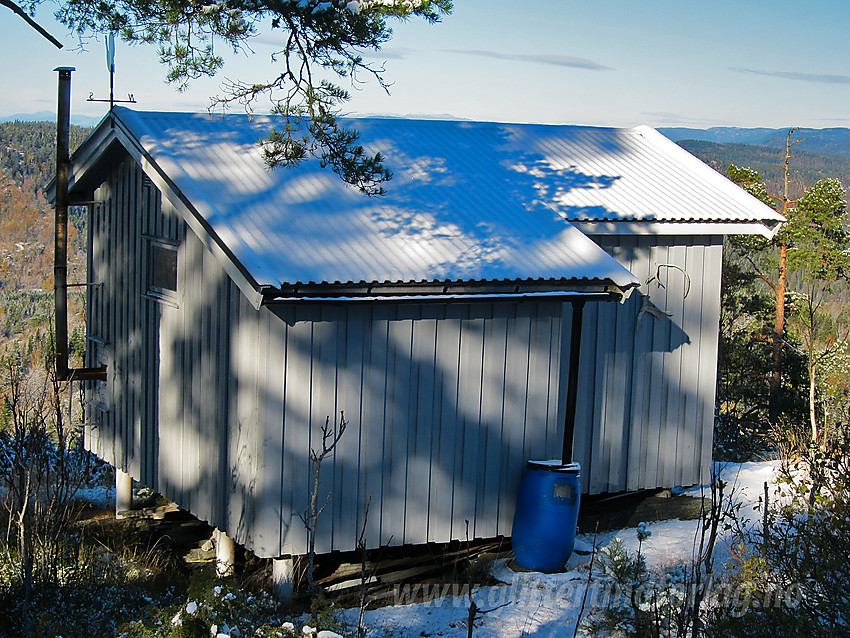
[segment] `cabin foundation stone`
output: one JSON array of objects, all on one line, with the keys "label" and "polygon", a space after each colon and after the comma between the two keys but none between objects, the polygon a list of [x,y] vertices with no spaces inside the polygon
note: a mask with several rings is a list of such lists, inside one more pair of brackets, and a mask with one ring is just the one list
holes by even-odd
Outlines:
[{"label": "cabin foundation stone", "polygon": [[292,600],[294,593],[295,576],[294,561],[293,557],[277,558],[272,561],[272,574],[273,592],[278,599],[285,602]]},{"label": "cabin foundation stone", "polygon": [[217,577],[222,578],[230,577],[234,574],[235,560],[235,542],[221,530],[216,529],[213,534],[216,553],[216,573]]},{"label": "cabin foundation stone", "polygon": [[115,512],[116,518],[123,518],[124,514],[132,509],[132,492],[133,480],[130,475],[117,468],[115,470]]}]

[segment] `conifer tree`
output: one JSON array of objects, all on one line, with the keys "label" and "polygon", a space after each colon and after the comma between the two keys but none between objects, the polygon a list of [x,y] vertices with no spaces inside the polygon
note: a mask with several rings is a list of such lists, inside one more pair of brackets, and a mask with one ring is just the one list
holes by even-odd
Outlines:
[{"label": "conifer tree", "polygon": [[[773,363],[770,379],[769,417],[774,423],[779,416],[783,364],[786,336],[786,311],[789,275],[794,274],[806,281],[832,281],[844,275],[848,268],[845,191],[837,179],[821,180],[805,192],[800,201],[789,198],[789,185],[791,148],[802,140],[791,140],[795,129],[790,129],[787,136],[784,171],[784,186],[782,195],[770,194],[757,172],[732,165],[727,172],[730,179],[761,200],[781,212],[787,220],[770,241],[757,238],[738,239],[733,245],[752,267],[757,276],[769,286],[774,295],[775,304],[774,327],[771,343]],[[816,432],[813,407],[809,406],[813,432]],[[814,400],[814,387],[810,391],[810,402]],[[809,368],[810,378],[817,368]]]},{"label": "conifer tree", "polygon": [[[275,76],[256,82],[241,80],[225,82],[223,95],[215,99],[214,106],[242,105],[249,113],[259,98],[268,98],[283,121],[271,134],[263,149],[268,166],[293,165],[314,154],[343,179],[368,194],[382,194],[382,185],[391,177],[380,154],[369,155],[357,142],[358,132],[342,127],[337,119],[342,105],[349,100],[348,90],[328,77],[355,85],[364,74],[388,89],[383,70],[364,61],[361,51],[377,51],[393,36],[387,20],[417,18],[433,23],[452,10],[452,0],[205,0],[199,3],[194,0],[60,0],[56,18],[82,35],[114,32],[126,42],[156,45],[167,68],[167,80],[183,91],[194,78],[216,75],[225,62],[219,51],[222,45],[237,52],[251,52],[251,40],[260,34],[260,24],[279,45],[271,60],[276,64]],[[46,0],[30,0],[27,6],[33,8]]]}]

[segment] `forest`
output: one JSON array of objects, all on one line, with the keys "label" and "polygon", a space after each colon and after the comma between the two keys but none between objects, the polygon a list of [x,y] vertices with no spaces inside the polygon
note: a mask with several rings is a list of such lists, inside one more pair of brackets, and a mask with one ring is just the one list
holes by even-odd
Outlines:
[{"label": "forest", "polygon": [[[686,139],[676,142],[681,146],[719,172],[725,173],[729,165],[746,166],[758,172],[771,192],[778,192],[784,179],[783,167],[784,157],[784,149],[771,146],[736,143],[721,143],[698,140]],[[796,198],[808,187],[822,179],[837,178],[845,184],[850,184],[850,157],[795,149],[791,177],[791,195]]]},{"label": "forest", "polygon": [[[771,241],[730,237],[725,241],[714,456],[719,463],[777,459],[783,502],[768,499],[766,483],[759,524],[746,528],[718,477],[707,490],[693,562],[658,579],[650,575],[639,548],[649,535],[639,526],[637,554],[610,546],[599,551],[600,570],[607,582],[629,594],[620,608],[595,610],[594,619],[581,626],[587,635],[710,636],[845,635],[850,618],[849,574],[846,557],[850,552],[850,465],[850,297],[846,279],[850,266],[846,184],[850,182],[850,158],[795,149],[796,136],[790,135],[783,148],[685,140],[680,144],[789,219]],[[131,524],[80,523],[82,508],[73,496],[91,483],[97,463],[80,446],[81,399],[56,379],[52,366],[52,211],[43,192],[53,174],[54,123],[0,123],[0,422],[0,611],[0,631],[13,635],[205,636],[231,614],[240,614],[243,636],[299,636],[262,589],[269,587],[248,556],[244,576],[224,594],[221,585],[176,565],[174,557]],[[705,588],[717,581],[738,591],[786,591],[792,586],[801,588],[800,605],[733,609],[707,596]],[[86,209],[71,210],[69,281],[85,283]],[[310,590],[300,604],[309,621],[342,631],[334,603]],[[85,346],[83,287],[72,295],[71,353],[79,361]],[[730,533],[737,543],[732,566],[715,564],[711,549],[720,533]],[[86,136],[87,129],[72,127],[72,149]],[[469,595],[471,636],[479,612]],[[368,635],[361,616],[356,636]],[[57,614],[60,607],[74,623]]]}]

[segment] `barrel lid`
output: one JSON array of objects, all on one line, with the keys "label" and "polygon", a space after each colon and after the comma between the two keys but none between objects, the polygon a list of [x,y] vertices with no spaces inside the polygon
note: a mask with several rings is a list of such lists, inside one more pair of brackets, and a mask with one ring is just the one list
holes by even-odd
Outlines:
[{"label": "barrel lid", "polygon": [[572,473],[580,473],[580,464],[576,462],[565,464],[564,465],[561,459],[552,459],[550,460],[530,460],[526,463],[529,469],[537,469],[555,472]]}]

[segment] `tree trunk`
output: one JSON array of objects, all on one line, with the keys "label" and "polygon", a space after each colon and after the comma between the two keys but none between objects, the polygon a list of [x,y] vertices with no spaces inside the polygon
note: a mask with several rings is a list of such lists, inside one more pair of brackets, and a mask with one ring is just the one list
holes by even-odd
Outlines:
[{"label": "tree trunk", "polygon": [[818,429],[816,417],[816,373],[817,365],[810,362],[809,365],[809,380],[810,384],[809,391],[809,412],[811,428],[811,440],[813,445],[817,445],[818,439]]},{"label": "tree trunk", "polygon": [[787,255],[788,249],[787,245],[780,245],[779,268],[775,290],[775,320],[772,350],[773,367],[769,385],[769,415],[772,422],[776,422],[779,412],[779,408],[781,388],[781,378],[784,353],[783,345],[785,329],[785,301],[787,270]]}]

